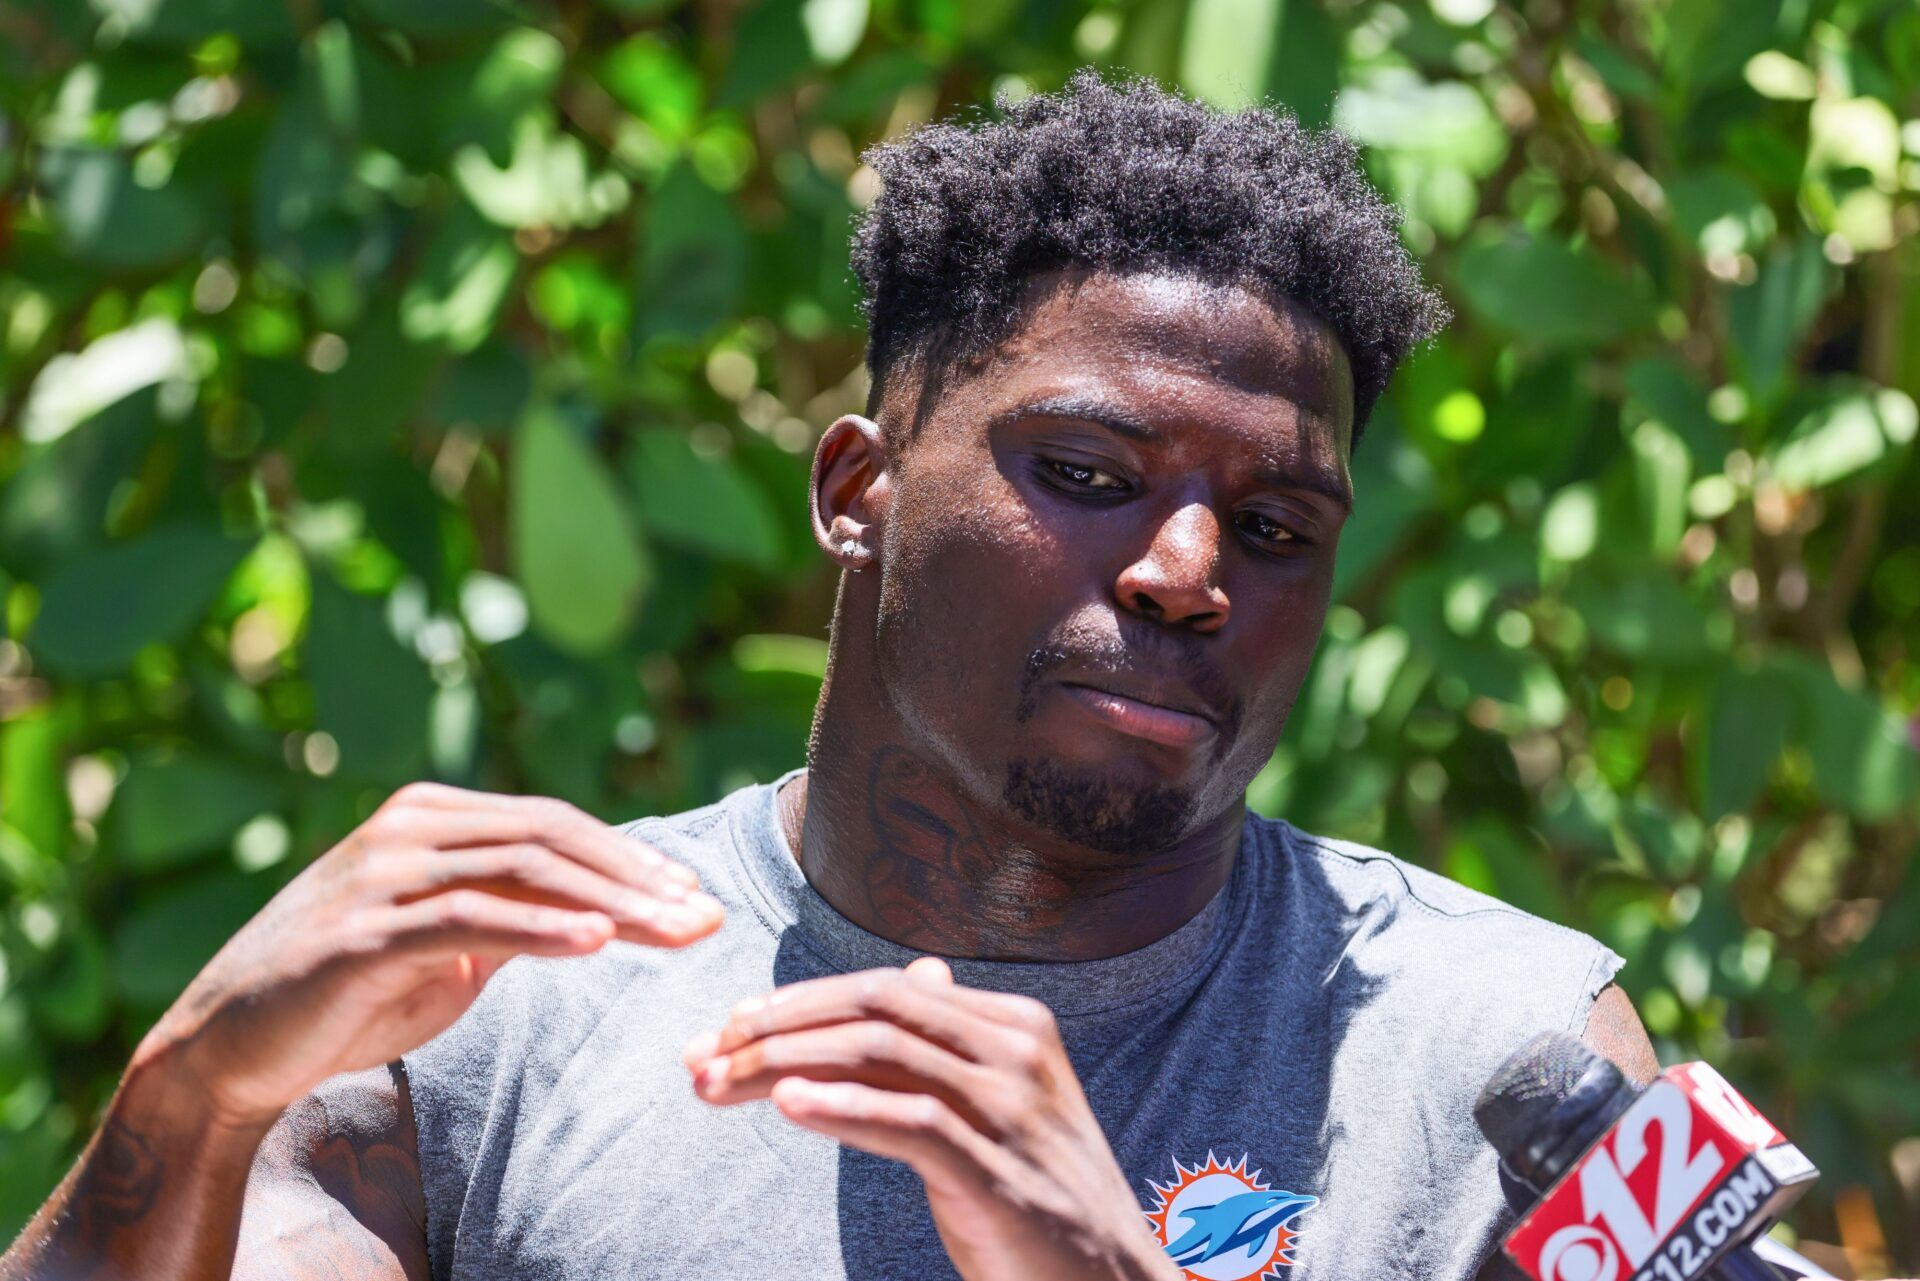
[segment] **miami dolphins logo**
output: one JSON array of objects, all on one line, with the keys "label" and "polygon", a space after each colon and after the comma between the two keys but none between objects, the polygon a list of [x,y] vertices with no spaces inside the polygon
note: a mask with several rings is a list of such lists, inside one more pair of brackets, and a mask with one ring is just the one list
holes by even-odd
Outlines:
[{"label": "miami dolphins logo", "polygon": [[1165,1186],[1148,1179],[1158,1203],[1145,1213],[1166,1251],[1190,1281],[1237,1281],[1280,1276],[1280,1269],[1292,1264],[1298,1232],[1290,1226],[1296,1217],[1317,1203],[1317,1197],[1272,1189],[1257,1170],[1247,1173],[1247,1156],[1225,1166],[1209,1151],[1205,1164],[1187,1168],[1175,1159],[1176,1178]]}]

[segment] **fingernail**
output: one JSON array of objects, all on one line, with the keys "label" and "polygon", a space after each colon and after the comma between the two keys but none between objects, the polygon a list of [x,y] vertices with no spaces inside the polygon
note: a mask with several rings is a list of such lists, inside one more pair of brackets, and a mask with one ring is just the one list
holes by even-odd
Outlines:
[{"label": "fingernail", "polygon": [[721,902],[713,896],[702,891],[693,893],[686,899],[686,905],[704,918],[712,919],[724,916],[724,908]]},{"label": "fingernail", "polygon": [[823,1087],[818,1083],[799,1077],[782,1078],[773,1088],[777,1099],[792,1104],[806,1105],[819,1102],[823,1096]]},{"label": "fingernail", "polygon": [[723,1088],[727,1083],[731,1065],[729,1057],[721,1056],[708,1062],[701,1072],[701,1082],[704,1088],[710,1091],[716,1091]]},{"label": "fingernail", "polygon": [[696,909],[685,903],[664,904],[663,924],[671,931],[694,931],[704,929],[710,922],[710,915]]},{"label": "fingernail", "polygon": [[652,900],[642,895],[636,894],[628,897],[626,901],[626,914],[636,922],[649,925],[656,923],[659,918],[659,909]]},{"label": "fingernail", "polygon": [[685,1046],[683,1052],[683,1060],[690,1070],[696,1068],[717,1053],[721,1035],[716,1031],[708,1031],[695,1036]]},{"label": "fingernail", "polygon": [[677,879],[665,879],[657,886],[657,892],[663,897],[671,901],[678,902],[684,901],[688,897],[689,891],[688,887]]}]

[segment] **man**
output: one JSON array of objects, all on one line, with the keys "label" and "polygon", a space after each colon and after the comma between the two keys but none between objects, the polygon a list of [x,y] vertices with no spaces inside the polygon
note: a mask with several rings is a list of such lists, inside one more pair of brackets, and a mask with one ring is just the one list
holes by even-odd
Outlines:
[{"label": "man", "polygon": [[1084,76],[976,128],[935,127],[871,155],[884,189],[855,239],[870,321],[871,417],[843,417],[821,439],[811,484],[815,535],[843,572],[808,769],[693,813],[612,830],[555,802],[413,785],[306,870],[216,957],[142,1044],[92,1146],[0,1267],[5,1277],[817,1277],[991,1279],[1471,1276],[1493,1250],[1502,1214],[1493,1156],[1471,1121],[1472,1096],[1505,1054],[1541,1029],[1574,1029],[1641,1080],[1656,1066],[1605,947],[1377,853],[1246,814],[1243,790],[1271,753],[1316,647],[1351,492],[1347,458],[1394,365],[1444,319],[1345,142],[1264,111],[1223,116],[1154,89]]}]

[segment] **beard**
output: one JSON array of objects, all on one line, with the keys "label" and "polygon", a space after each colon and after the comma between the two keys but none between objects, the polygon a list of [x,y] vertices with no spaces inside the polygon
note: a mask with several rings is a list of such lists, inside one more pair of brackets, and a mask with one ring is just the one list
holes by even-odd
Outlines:
[{"label": "beard", "polygon": [[1054,760],[1025,758],[1009,762],[1003,786],[1003,802],[1018,817],[1069,842],[1106,853],[1129,855],[1150,853],[1168,848],[1186,833],[1194,815],[1197,799],[1190,790],[1165,784],[1129,787],[1092,771],[1071,769]]}]

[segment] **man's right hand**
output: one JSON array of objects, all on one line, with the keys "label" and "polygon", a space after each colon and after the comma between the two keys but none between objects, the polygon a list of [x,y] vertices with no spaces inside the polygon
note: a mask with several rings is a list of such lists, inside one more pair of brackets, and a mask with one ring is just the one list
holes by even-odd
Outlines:
[{"label": "man's right hand", "polygon": [[418,782],[396,792],[364,823],[298,875],[214,957],[146,1037],[133,1060],[202,1097],[212,1116],[237,1126],[267,1125],[286,1107],[335,1074],[384,1064],[431,1039],[461,1016],[496,968],[515,955],[565,956],[593,952],[614,937],[661,947],[682,947],[713,932],[723,919],[720,902],[699,891],[695,873],[561,801],[477,792]]},{"label": "man's right hand", "polygon": [[[143,1040],[93,1139],[68,1176],[0,1261],[0,1281],[91,1276],[159,1281],[229,1276],[258,1147],[285,1109],[331,1077],[384,1064],[427,1041],[460,1017],[498,967],[517,954],[564,956],[593,952],[614,937],[661,947],[682,947],[716,930],[723,912],[692,872],[564,803],[415,783],[400,790],[363,824],[296,877],[213,958]],[[425,1242],[386,1238],[369,1225],[396,1221],[367,1207],[311,1207],[302,1199],[330,1195],[300,1171],[302,1155],[288,1134],[285,1151],[259,1169],[263,1212],[266,1253],[350,1247],[370,1261],[354,1276],[424,1276]],[[363,1126],[389,1154],[410,1155],[412,1128],[403,1093]],[[257,1259],[251,1274],[292,1275],[291,1270]],[[301,1242],[317,1224],[331,1240]]]}]

